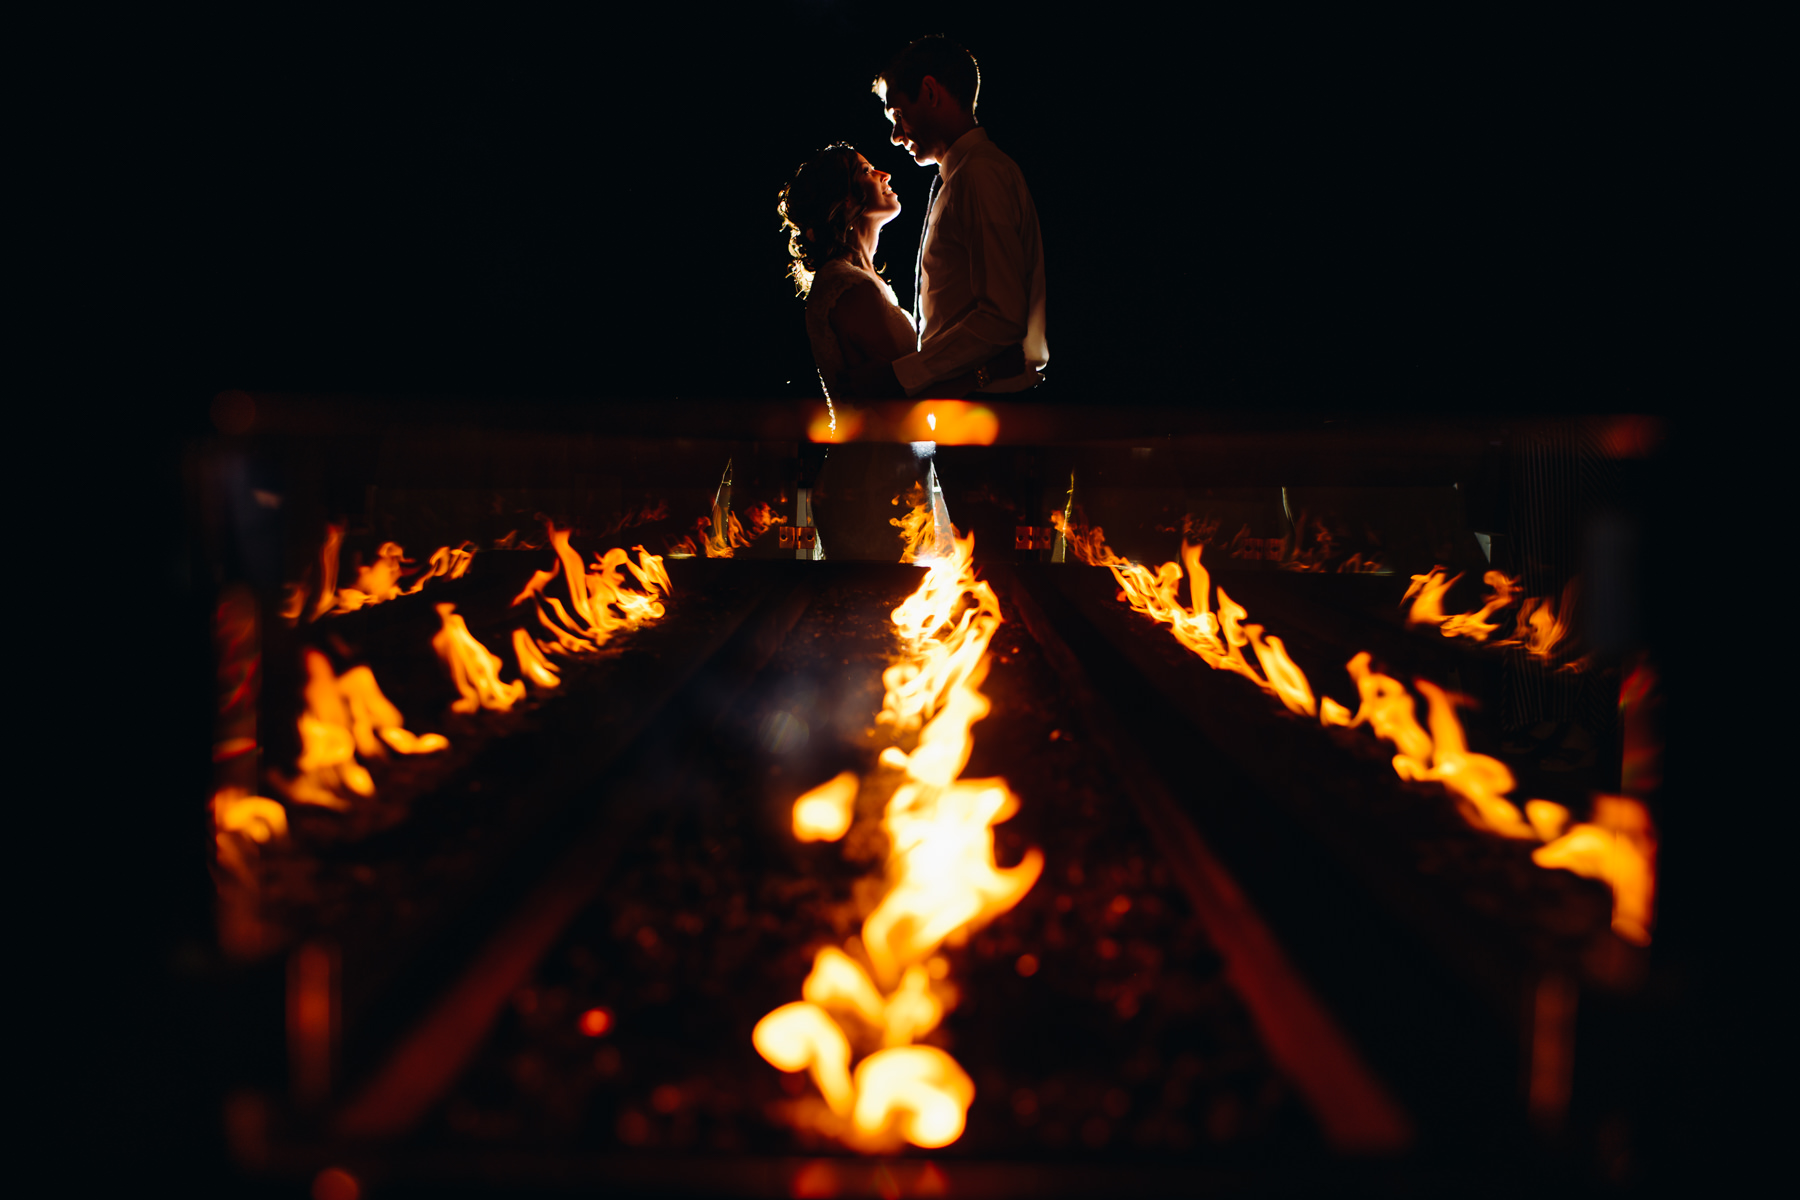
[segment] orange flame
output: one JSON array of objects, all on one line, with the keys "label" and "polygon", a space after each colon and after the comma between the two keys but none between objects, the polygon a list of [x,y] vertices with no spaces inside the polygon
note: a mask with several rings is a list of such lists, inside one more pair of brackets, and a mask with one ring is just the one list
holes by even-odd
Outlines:
[{"label": "orange flame", "polygon": [[1429,721],[1433,743],[1431,769],[1413,777],[1441,781],[1449,791],[1467,803],[1462,812],[1471,824],[1511,838],[1534,838],[1536,833],[1506,796],[1516,783],[1510,770],[1498,760],[1468,751],[1461,723],[1455,715],[1455,698],[1427,680],[1415,679],[1415,685],[1425,696],[1429,706]]},{"label": "orange flame", "polygon": [[923,1148],[937,1148],[951,1144],[961,1136],[975,1091],[972,1081],[951,1055],[933,1046],[886,1047],[863,1060],[856,1069],[853,1121],[857,1131],[866,1135],[878,1134],[893,1123],[903,1139]]},{"label": "orange flame", "polygon": [[1428,574],[1412,576],[1412,584],[1401,600],[1414,599],[1407,618],[1407,626],[1436,625],[1444,637],[1466,637],[1483,642],[1500,627],[1487,620],[1497,612],[1512,605],[1521,591],[1518,581],[1497,570],[1486,571],[1482,579],[1490,589],[1480,610],[1447,616],[1442,610],[1442,601],[1449,588],[1462,578],[1461,573],[1446,580],[1443,567],[1434,567]]},{"label": "orange flame", "polygon": [[1488,622],[1488,618],[1514,603],[1521,590],[1518,582],[1499,571],[1487,571],[1482,579],[1491,590],[1480,610],[1447,617],[1439,631],[1446,637],[1462,636],[1483,642],[1500,627]]},{"label": "orange flame", "polygon": [[[756,1046],[774,1065],[792,1072],[835,1057],[843,1032],[831,1012],[855,1019],[880,1034],[882,1047],[862,1061],[850,1082],[851,1122],[817,1121],[819,1129],[864,1150],[890,1148],[894,1137],[925,1148],[946,1145],[960,1137],[974,1090],[966,1074],[943,1050],[910,1044],[937,1027],[956,993],[943,978],[949,966],[935,951],[1015,906],[1040,877],[1045,859],[1034,847],[1016,867],[1000,868],[994,858],[993,826],[1015,814],[1020,803],[1002,779],[961,780],[972,749],[970,727],[988,713],[989,701],[978,691],[988,668],[987,648],[1002,619],[991,587],[973,577],[973,535],[953,538],[953,552],[934,563],[917,590],[892,613],[906,656],[883,676],[887,689],[880,721],[901,735],[919,731],[911,753],[892,745],[881,754],[882,765],[905,773],[885,807],[883,826],[889,841],[889,889],[864,922],[859,945],[870,969],[837,947],[822,947],[803,986],[804,1001],[778,1008],[757,1027]],[[796,837],[843,836],[859,781],[848,772],[795,802]],[[842,1118],[844,1099],[835,1064],[814,1076],[832,1112]],[[793,1027],[793,1042],[777,1046],[775,1028]],[[807,813],[815,806],[827,810],[816,820]]]},{"label": "orange flame", "polygon": [[432,578],[445,577],[452,579],[461,578],[467,571],[477,550],[475,543],[466,541],[457,547],[442,546],[429,557],[427,569],[405,594],[417,594]]},{"label": "orange flame", "polygon": [[1533,859],[1540,867],[1569,869],[1579,875],[1602,880],[1614,893],[1612,928],[1624,939],[1639,945],[1648,945],[1653,918],[1657,837],[1648,813],[1641,802],[1628,797],[1599,796],[1590,822],[1577,824],[1564,835],[1533,852]]},{"label": "orange flame", "polygon": [[708,558],[734,557],[736,549],[751,545],[751,539],[745,535],[744,528],[735,511],[725,510],[725,529],[712,528],[714,523],[702,517],[702,524],[710,527],[702,545]]},{"label": "orange flame", "polygon": [[391,541],[385,543],[379,548],[375,563],[358,567],[355,586],[337,588],[334,612],[352,612],[366,605],[382,603],[402,595],[398,583],[405,561],[403,548]]},{"label": "orange flame", "polygon": [[1558,615],[1555,597],[1535,597],[1526,599],[1521,607],[1515,637],[1532,657],[1549,662],[1568,631],[1567,604],[1563,617]]},{"label": "orange flame", "polygon": [[250,795],[244,788],[224,787],[216,792],[211,803],[217,861],[246,884],[254,883],[250,860],[258,854],[260,847],[284,840],[288,834],[287,812],[280,803],[266,797]]},{"label": "orange flame", "polygon": [[1428,574],[1411,576],[1411,585],[1400,602],[1412,599],[1413,604],[1407,618],[1407,626],[1426,624],[1441,626],[1448,619],[1442,610],[1442,600],[1449,589],[1462,578],[1462,573],[1447,578],[1444,568],[1434,566]]},{"label": "orange flame", "polygon": [[432,641],[432,646],[449,671],[460,697],[450,705],[453,712],[472,713],[484,708],[495,711],[508,711],[527,694],[524,681],[505,683],[499,677],[503,662],[474,637],[452,603],[439,603],[435,607],[442,621],[442,628]]},{"label": "orange flame", "polygon": [[987,406],[971,401],[949,400],[926,400],[915,404],[902,419],[897,432],[902,439],[910,441],[931,440],[943,445],[991,445],[997,438],[1000,427],[999,417]]},{"label": "orange flame", "polygon": [[859,778],[854,772],[844,771],[834,778],[810,790],[795,801],[792,808],[793,832],[799,841],[837,841],[847,833],[852,821],[854,804],[859,787]]},{"label": "orange flame", "polygon": [[1395,770],[1404,778],[1413,778],[1429,769],[1428,762],[1432,748],[1431,738],[1417,722],[1414,698],[1397,679],[1371,670],[1372,655],[1365,651],[1353,656],[1346,668],[1359,691],[1361,702],[1351,727],[1368,722],[1377,737],[1393,744],[1398,752],[1394,761]]},{"label": "orange flame", "polygon": [[934,546],[935,529],[932,509],[923,487],[916,483],[904,496],[895,496],[891,503],[897,506],[904,500],[912,507],[903,516],[890,519],[889,523],[897,528],[902,546],[901,563],[911,563],[930,553]]},{"label": "orange flame", "polygon": [[743,544],[749,544],[761,536],[774,526],[787,523],[789,517],[777,513],[766,503],[760,502],[751,506],[745,511],[749,522],[744,528],[746,539]]},{"label": "orange flame", "polygon": [[1262,625],[1250,625],[1244,627],[1270,687],[1286,707],[1299,715],[1312,716],[1316,710],[1314,697],[1305,675],[1289,657],[1280,638],[1272,634],[1264,638]]},{"label": "orange flame", "polygon": [[548,660],[539,646],[522,627],[513,630],[513,646],[521,675],[544,688],[554,688],[560,686],[561,680],[556,669]]},{"label": "orange flame", "polygon": [[522,590],[511,602],[511,607],[516,607],[528,599],[543,593],[545,587],[560,573],[562,564],[559,560],[549,571],[537,570]]},{"label": "orange flame", "polygon": [[317,596],[308,604],[309,587],[303,583],[286,584],[286,596],[280,615],[291,624],[298,623],[303,615],[310,621],[316,621],[331,611],[336,603],[337,583],[340,553],[345,527],[339,524],[328,524],[320,551]]},{"label": "orange flame", "polygon": [[354,585],[339,588],[340,562],[345,526],[328,523],[319,556],[316,597],[309,603],[309,584],[289,583],[280,613],[290,624],[297,623],[304,614],[312,622],[330,614],[353,612],[367,605],[381,603],[419,592],[430,579],[438,577],[459,578],[466,573],[476,550],[475,544],[467,541],[455,548],[442,546],[430,556],[428,568],[410,588],[400,589],[399,582],[407,562],[402,546],[392,541],[380,545],[375,562],[358,567]]},{"label": "orange flame", "polygon": [[[1413,681],[1428,702],[1430,733],[1418,724],[1414,696],[1397,680],[1372,670],[1370,653],[1360,652],[1345,666],[1361,696],[1356,713],[1329,697],[1320,698],[1315,709],[1322,725],[1353,728],[1365,724],[1397,750],[1391,764],[1402,779],[1439,782],[1457,799],[1460,814],[1474,827],[1508,838],[1549,842],[1532,856],[1540,866],[1558,866],[1606,880],[1615,892],[1614,928],[1625,939],[1647,944],[1654,880],[1655,842],[1647,814],[1636,801],[1607,797],[1597,809],[1595,821],[1564,831],[1569,811],[1547,800],[1529,800],[1524,815],[1508,797],[1516,782],[1510,770],[1497,759],[1470,751],[1455,709],[1458,699],[1425,679]],[[1171,561],[1154,571],[1119,557],[1107,547],[1101,528],[1077,529],[1056,512],[1051,519],[1081,562],[1109,568],[1120,587],[1119,599],[1169,629],[1178,640],[1210,666],[1244,675],[1299,715],[1314,715],[1314,694],[1305,676],[1288,656],[1280,639],[1244,622],[1249,613],[1219,588],[1217,617],[1208,608],[1209,577],[1201,562],[1202,546],[1184,543],[1182,554],[1190,584],[1190,605],[1183,608],[1177,595],[1183,567]],[[1437,625],[1444,634],[1484,640],[1497,628],[1487,619],[1517,599],[1519,582],[1496,570],[1483,575],[1491,591],[1479,611],[1446,617],[1442,597],[1457,580],[1438,567],[1415,577],[1404,599],[1415,599],[1407,623]],[[1520,608],[1518,638],[1533,655],[1548,660],[1565,634],[1578,583],[1573,579],[1563,593],[1561,618],[1552,602],[1527,599]],[[1260,675],[1243,659],[1241,647],[1250,644],[1264,673]]]},{"label": "orange flame", "polygon": [[764,1058],[781,1070],[791,1072],[808,1071],[833,1112],[841,1116],[849,1114],[856,1099],[849,1071],[850,1045],[843,1031],[821,1007],[808,1001],[796,1001],[777,1008],[761,1019],[753,1030],[753,1045]]},{"label": "orange flame", "polygon": [[352,807],[344,792],[367,799],[375,794],[373,779],[357,755],[370,760],[384,755],[384,747],[404,754],[433,753],[449,747],[447,739],[438,734],[415,735],[405,729],[402,715],[381,691],[369,666],[358,666],[337,677],[324,653],[309,648],[304,656],[307,676],[304,692],[306,707],[298,721],[302,752],[296,765],[300,774],[286,785],[287,794],[295,802],[341,810]]},{"label": "orange flame", "polygon": [[[641,545],[633,548],[640,558],[634,563],[625,549],[615,547],[596,557],[599,570],[588,573],[570,542],[571,530],[548,526],[549,536],[565,573],[573,616],[556,597],[543,594],[539,599],[555,614],[555,622],[540,609],[539,620],[554,636],[557,650],[572,654],[592,650],[605,643],[619,629],[631,630],[665,615],[665,607],[656,597],[656,593],[669,594],[673,589],[660,556],[649,555]],[[624,588],[621,568],[630,573],[646,591],[636,592]]]}]

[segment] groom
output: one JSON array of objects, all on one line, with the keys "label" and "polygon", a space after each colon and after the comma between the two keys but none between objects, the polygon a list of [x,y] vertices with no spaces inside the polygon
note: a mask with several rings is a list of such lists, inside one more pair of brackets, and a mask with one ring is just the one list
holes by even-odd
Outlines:
[{"label": "groom", "polygon": [[1018,166],[992,143],[975,118],[980,81],[977,63],[968,50],[940,36],[921,38],[901,50],[873,83],[893,126],[891,138],[923,166],[937,165],[915,277],[914,319],[919,331],[919,349],[887,366],[880,390],[891,395],[928,396],[946,381],[973,372],[977,395],[1017,394],[1037,385],[1047,360],[1045,274],[1041,236],[1035,207]]}]

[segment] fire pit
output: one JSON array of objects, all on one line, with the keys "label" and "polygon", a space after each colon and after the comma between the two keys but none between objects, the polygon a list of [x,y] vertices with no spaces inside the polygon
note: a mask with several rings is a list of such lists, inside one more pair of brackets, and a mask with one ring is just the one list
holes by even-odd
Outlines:
[{"label": "fire pit", "polygon": [[[1311,1185],[1349,1169],[1424,1179],[1538,1143],[1551,1158],[1570,1123],[1581,994],[1628,997],[1652,969],[1655,838],[1642,759],[1649,665],[1580,641],[1570,594],[1527,596],[1512,558],[1531,530],[1495,519],[1496,451],[1484,431],[1426,430],[1372,464],[1339,453],[1359,435],[1171,432],[1132,439],[1145,414],[1111,414],[1122,441],[1078,441],[1076,410],[945,411],[941,447],[915,438],[916,488],[894,491],[892,563],[832,555],[831,505],[868,506],[798,414],[756,409],[719,416],[721,437],[667,444],[644,429],[463,438],[394,410],[354,431],[326,405],[259,397],[266,433],[213,452],[283,484],[213,491],[220,509],[283,513],[279,574],[227,592],[217,624],[222,676],[215,859],[221,944],[249,982],[279,971],[286,996],[288,1077],[245,1080],[226,1102],[234,1155],[251,1175],[541,1185],[825,1195]],[[1623,723],[1548,746],[1513,720],[1522,677],[1636,695]],[[920,412],[860,415],[864,435],[906,437]],[[944,897],[927,888],[950,860],[963,863]]]}]

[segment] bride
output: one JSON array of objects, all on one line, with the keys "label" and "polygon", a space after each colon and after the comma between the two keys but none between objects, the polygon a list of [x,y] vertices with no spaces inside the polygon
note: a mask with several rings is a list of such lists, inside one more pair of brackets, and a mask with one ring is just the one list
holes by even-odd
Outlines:
[{"label": "bride", "polygon": [[899,307],[891,287],[874,271],[874,256],[882,228],[902,211],[900,201],[889,185],[890,175],[875,168],[850,145],[839,143],[826,148],[802,165],[782,191],[778,206],[792,259],[789,272],[806,304],[806,328],[825,393],[834,400],[867,396],[866,379],[880,376],[880,368],[917,349],[917,337],[911,316]]},{"label": "bride", "polygon": [[[890,175],[876,168],[847,143],[827,147],[801,166],[782,191],[778,207],[792,260],[789,272],[806,304],[806,328],[827,401],[901,398],[890,364],[919,348],[912,318],[898,304],[891,288],[873,269],[881,229],[901,213],[901,203],[889,184]],[[894,561],[898,548],[894,518],[901,498],[926,482],[926,461],[904,443],[854,442],[832,446],[818,481],[816,519],[833,558]],[[974,371],[931,386],[931,398],[961,398],[979,387]]]},{"label": "bride", "polygon": [[[839,143],[826,148],[802,165],[782,191],[778,206],[792,259],[789,272],[806,304],[806,328],[823,387],[829,400],[899,398],[890,366],[897,359],[918,350],[918,337],[911,316],[899,306],[891,287],[874,271],[874,257],[882,228],[901,213],[901,203],[889,184],[890,175],[874,167],[849,144]],[[959,398],[977,389],[977,372],[932,384],[931,398]]]}]

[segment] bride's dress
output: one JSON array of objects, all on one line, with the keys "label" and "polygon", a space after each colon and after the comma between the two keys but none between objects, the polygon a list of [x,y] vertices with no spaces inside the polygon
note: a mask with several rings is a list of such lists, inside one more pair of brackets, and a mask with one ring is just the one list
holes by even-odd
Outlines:
[{"label": "bride's dress", "polygon": [[[891,520],[908,510],[895,502],[919,481],[921,462],[906,444],[853,441],[831,446],[818,483],[815,517],[831,557],[894,562],[903,547]],[[839,381],[848,363],[829,319],[833,308],[845,292],[859,283],[873,281],[887,302],[882,315],[898,345],[916,346],[916,333],[910,316],[899,307],[889,285],[872,272],[840,258],[823,265],[815,275],[806,305],[806,327],[820,377],[828,398],[842,398]]]},{"label": "bride's dress", "polygon": [[900,308],[889,285],[873,272],[840,258],[824,264],[815,274],[806,304],[806,328],[821,380],[828,397],[836,398],[840,395],[839,379],[846,367],[844,352],[830,323],[830,315],[839,298],[852,287],[862,282],[874,282],[887,302],[882,314],[896,341],[909,347],[916,345],[917,334],[910,316]]}]

